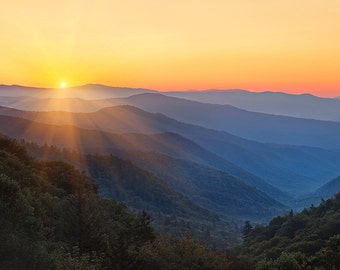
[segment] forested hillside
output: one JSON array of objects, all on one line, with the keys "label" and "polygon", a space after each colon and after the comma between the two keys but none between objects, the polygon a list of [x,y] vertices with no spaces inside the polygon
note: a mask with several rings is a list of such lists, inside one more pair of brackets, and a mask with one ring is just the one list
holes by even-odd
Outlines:
[{"label": "forested hillside", "polygon": [[0,237],[1,241],[0,250],[0,269],[163,269],[221,269],[242,269],[241,263],[235,259],[229,258],[226,254],[212,251],[188,236],[176,239],[169,236],[161,236],[157,234],[151,225],[151,220],[147,213],[143,212],[136,214],[129,212],[125,206],[113,200],[103,199],[98,195],[96,187],[89,177],[79,171],[69,164],[59,161],[48,162],[38,161],[28,156],[24,148],[11,140],[0,136]]},{"label": "forested hillside", "polygon": [[334,198],[324,201],[317,207],[312,205],[309,209],[305,209],[298,214],[294,214],[292,210],[288,215],[276,217],[269,222],[268,226],[258,226],[253,227],[250,223],[246,223],[243,231],[244,235],[244,244],[234,250],[243,260],[248,261],[255,265],[257,270],[274,269],[322,269],[327,270],[340,269],[340,192]]},{"label": "forested hillside", "polygon": [[132,213],[124,205],[113,200],[101,198],[97,192],[97,188],[89,177],[76,169],[71,165],[61,161],[39,161],[28,156],[25,149],[14,141],[0,137],[0,235],[1,239],[0,252],[1,269],[185,269],[255,269],[259,270],[292,269],[340,269],[340,193],[332,199],[322,202],[320,206],[312,206],[297,214],[292,211],[284,216],[279,216],[271,220],[268,226],[252,225],[247,221],[243,230],[244,243],[228,252],[217,252],[187,235],[176,239],[169,235],[160,235],[153,229],[152,221],[146,212]]},{"label": "forested hillside", "polygon": [[[111,155],[86,155],[46,145],[42,146],[32,143],[21,141],[27,150],[29,154],[41,160],[53,161],[62,160],[75,166],[79,169],[85,171],[93,180],[96,184],[100,195],[107,198],[112,198],[122,202],[135,211],[141,211],[146,210],[153,219],[153,224],[159,232],[170,233],[175,236],[182,236],[188,233],[212,246],[221,250],[239,243],[241,238],[240,229],[242,224],[236,216],[245,212],[258,217],[265,213],[269,215],[270,211],[261,206],[261,202],[257,202],[248,196],[255,195],[246,188],[249,194],[245,194],[238,198],[232,193],[227,192],[224,196],[224,200],[228,200],[225,204],[224,213],[222,205],[214,204],[198,192],[198,188],[181,177],[179,173],[183,173],[183,170],[172,168],[164,164],[158,170],[165,172],[157,177],[152,170],[143,170],[130,161],[115,157]],[[226,181],[225,185],[231,188],[244,187],[235,180],[230,178],[231,184]],[[145,162],[149,161],[149,155],[153,156],[152,153],[139,153],[140,158],[145,156]],[[205,180],[209,175],[205,174],[197,177],[196,181]],[[270,200],[266,204],[275,205],[276,201]],[[229,177],[219,181],[223,184]],[[172,173],[175,178],[168,178]],[[217,186],[215,193],[219,195]],[[241,205],[247,203],[247,208]],[[172,187],[177,184],[177,188]],[[214,175],[209,177],[213,179]],[[250,201],[257,206],[252,205]]]},{"label": "forested hillside", "polygon": [[[331,136],[324,139],[317,135],[318,140],[326,141],[331,144],[333,149],[326,149],[288,145],[282,145],[261,143],[244,139],[223,131],[214,130],[183,123],[157,113],[152,113],[130,106],[109,107],[93,113],[41,112],[29,112],[6,109],[0,110],[0,132],[14,138],[21,138],[41,144],[45,143],[62,147],[79,149],[84,152],[107,153],[115,154],[119,151],[127,151],[136,150],[160,152],[178,158],[187,159],[206,164],[230,172],[230,164],[258,177],[277,189],[293,195],[315,191],[314,190],[340,174],[340,156],[339,151],[335,149],[337,144],[330,142],[338,140],[337,131],[320,126],[319,129]],[[290,133],[296,130],[296,125],[285,125],[285,137],[290,137]],[[299,133],[299,138],[304,141],[309,140],[311,133]],[[254,133],[253,128],[249,126],[247,121],[241,121],[247,128],[247,133]],[[265,189],[268,195],[273,196],[274,192]],[[259,132],[263,134],[271,134],[269,130]],[[256,118],[248,121],[256,125]],[[275,120],[275,123],[284,124],[279,120]],[[298,123],[299,128],[305,123]],[[240,177],[239,173],[231,174]],[[265,124],[269,128],[273,124]],[[279,197],[275,196],[279,201],[283,194]],[[285,202],[284,198],[280,202]],[[256,184],[258,188],[262,187]]]}]

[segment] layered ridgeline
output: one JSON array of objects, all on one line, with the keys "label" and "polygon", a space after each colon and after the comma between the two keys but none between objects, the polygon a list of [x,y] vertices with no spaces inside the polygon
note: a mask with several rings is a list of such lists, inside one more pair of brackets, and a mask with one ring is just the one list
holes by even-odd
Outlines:
[{"label": "layered ridgeline", "polygon": [[[39,125],[21,120],[2,116],[3,124],[0,131],[10,136],[19,136],[38,142],[78,148],[85,147],[86,151],[93,151],[109,153],[113,151],[124,151],[132,148],[147,151],[155,151],[183,159],[187,159],[214,167],[227,172],[237,177],[242,176],[238,168],[238,173],[229,171],[226,167],[233,165],[249,172],[275,187],[293,194],[310,193],[331,179],[340,175],[340,151],[309,147],[259,143],[254,141],[246,140],[223,131],[218,131],[180,122],[160,114],[147,112],[131,106],[118,106],[105,108],[93,113],[45,112],[30,112],[4,108],[0,109],[0,114],[17,116],[43,123],[69,126],[63,128],[65,132],[69,132],[67,141],[60,127],[58,136],[52,135],[59,129],[53,126],[47,127],[40,126],[41,131],[46,129],[45,134],[34,131]],[[265,190],[255,182],[250,183],[273,196],[279,193],[269,188]],[[71,125],[87,129],[81,131],[82,134],[87,133],[85,137],[74,130]],[[242,179],[248,182],[249,173]],[[23,123],[14,125],[15,121],[23,121]],[[338,135],[332,132],[331,137]],[[123,133],[131,133],[126,135],[120,135]],[[85,144],[83,140],[89,140]]]},{"label": "layered ridgeline", "polygon": [[244,244],[233,251],[241,257],[241,258],[256,266],[256,270],[275,269],[340,269],[339,249],[340,243],[340,192],[333,198],[322,202],[318,207],[312,206],[308,209],[304,209],[301,213],[295,214],[291,211],[287,216],[279,216],[271,220],[267,226],[253,226],[247,222],[244,228]]},{"label": "layered ridgeline", "polygon": [[[175,209],[168,205],[163,207],[160,203],[162,197],[166,198],[168,194],[177,193],[182,194],[203,208],[201,210],[197,208],[197,215],[209,217],[208,213],[204,212],[203,209],[209,209],[225,219],[232,217],[245,218],[249,217],[258,219],[273,214],[284,206],[250,186],[226,173],[191,161],[174,158],[160,153],[135,151],[125,152],[122,156],[124,160],[112,156],[72,154],[66,150],[58,151],[52,148],[44,149],[48,146],[39,147],[34,144],[27,144],[30,153],[39,158],[56,160],[61,159],[72,163],[82,169],[87,171],[97,184],[100,192],[105,197],[112,197],[136,209],[144,209],[155,213],[160,211],[181,217],[182,208]],[[142,195],[154,197],[153,206],[148,206],[148,200],[138,198]],[[152,182],[161,183],[165,186],[169,186],[172,190],[163,190]],[[145,178],[136,178],[136,170],[144,171]],[[210,220],[216,221],[217,215],[212,215]],[[130,169],[120,170],[125,167]],[[169,197],[175,198],[173,194]],[[153,195],[151,191],[156,191]]]},{"label": "layered ridgeline", "polygon": [[0,94],[2,97],[0,102],[6,101],[6,96],[9,102],[14,105],[16,104],[15,101],[26,100],[23,98],[31,98],[30,100],[38,99],[59,98],[78,98],[85,97],[88,99],[100,99],[122,97],[126,97],[137,94],[144,93],[155,93],[156,91],[147,89],[139,88],[113,87],[103,85],[95,84],[88,84],[82,86],[70,87],[66,89],[28,87],[24,86],[16,85],[0,85]]},{"label": "layered ridgeline", "polygon": [[[0,167],[5,192],[1,194],[4,218],[2,235],[14,238],[14,244],[6,237],[2,256],[26,254],[33,255],[25,261],[31,264],[40,258],[48,258],[42,265],[52,263],[59,269],[65,269],[72,263],[98,263],[110,268],[134,269],[138,265],[145,268],[146,259],[156,269],[163,269],[159,264],[172,264],[178,254],[187,254],[176,245],[189,246],[190,262],[186,261],[187,266],[192,266],[194,258],[214,256],[211,261],[227,258],[217,256],[188,239],[176,240],[151,236],[138,243],[111,231],[112,217],[120,228],[131,228],[126,220],[134,220],[139,228],[138,218],[125,212],[114,202],[99,197],[113,198],[127,204],[135,212],[146,210],[152,217],[157,230],[179,236],[188,230],[193,236],[222,248],[239,241],[237,218],[247,219],[258,222],[283,211],[286,205],[297,208],[315,203],[337,192],[340,172],[339,122],[321,121],[250,112],[228,105],[207,104],[165,96],[145,89],[122,89],[112,92],[112,88],[91,85],[70,90],[27,89],[22,87],[1,87],[2,93],[1,104],[15,108],[26,108],[32,112],[1,107],[0,112],[0,132],[10,137],[25,140],[30,153],[41,161],[31,160],[15,143],[5,140]],[[313,206],[297,215],[278,216],[267,227],[257,226],[253,228],[248,221],[244,230],[245,244],[235,251],[241,256],[248,254],[249,268],[268,269],[280,269],[282,264],[294,268],[319,265],[323,269],[337,269],[337,263],[326,256],[338,252],[331,248],[338,243],[337,199],[324,202],[317,209]],[[89,243],[79,237],[76,242],[65,240],[69,224],[63,214],[64,201],[72,201],[68,196],[81,193],[94,194],[96,206],[84,204],[89,213],[94,210],[107,218],[103,222],[105,229],[99,231],[105,235],[105,246]],[[8,205],[8,195],[10,190],[20,190],[18,199],[28,201],[28,207],[20,217],[21,222],[4,210]],[[116,250],[108,240],[112,233],[114,241],[122,237],[129,243]],[[87,176],[78,172],[71,166],[56,160],[63,160],[83,171],[95,181],[96,189]],[[148,217],[144,213],[141,218],[146,230],[150,230]],[[78,99],[84,89],[90,98],[102,98],[97,100]],[[110,213],[111,209],[124,215],[123,221]],[[78,213],[83,213],[77,196],[78,208],[66,206]],[[89,217],[92,221],[87,225],[90,233],[97,223],[90,223],[97,218]],[[127,232],[134,239],[140,238],[134,230]],[[38,220],[39,226],[35,228],[28,220]],[[12,180],[20,185],[18,189],[8,184]],[[36,237],[26,228],[33,228],[40,236]],[[6,260],[7,268],[19,267]],[[126,259],[119,262],[121,249]],[[181,258],[174,269],[179,269],[183,262]],[[208,265],[206,261],[195,261],[199,265]],[[132,255],[130,265],[123,265]],[[97,239],[94,235],[89,241],[96,243]],[[14,149],[11,153],[6,145],[10,145]],[[296,194],[300,201],[292,201]],[[36,112],[43,109],[50,112]],[[76,113],[66,111],[81,111]]]},{"label": "layered ridgeline", "polygon": [[294,117],[330,121],[340,121],[340,102],[339,97],[335,98],[327,98],[319,97],[309,94],[299,94],[299,95],[277,92],[269,92],[271,91],[257,93],[244,90],[210,90],[206,91],[194,91],[172,92],[165,93],[166,95],[174,97],[197,101],[204,103],[226,105],[226,104],[250,111],[266,113],[270,114],[290,116]]},{"label": "layered ridgeline", "polygon": [[[96,189],[90,178],[70,165],[61,161],[38,161],[28,156],[24,148],[13,141],[0,136],[0,237],[1,241],[0,250],[1,269],[107,269],[188,269],[188,267],[208,269],[234,269],[229,265],[235,265],[240,269],[244,269],[241,263],[234,258],[227,257],[225,253],[213,252],[204,245],[199,243],[188,236],[175,239],[170,236],[161,236],[157,234],[151,225],[151,218],[144,212],[134,214],[128,211],[124,205],[113,200],[105,199],[99,196]],[[188,211],[192,205],[186,205],[186,210],[181,207],[181,196],[172,193],[174,206],[179,210]],[[130,166],[131,174],[139,175],[138,179],[143,182],[143,173]],[[121,161],[121,170],[128,165]],[[155,184],[152,176],[148,175],[149,181]],[[132,175],[128,175],[130,179],[134,179]],[[204,212],[208,219],[209,214]],[[121,176],[117,172],[117,178]],[[168,200],[164,197],[163,202]]]},{"label": "layered ridgeline", "polygon": [[89,84],[83,86],[73,87],[65,89],[45,89],[0,85],[0,94],[2,97],[0,101],[0,105],[27,110],[40,110],[44,111],[57,110],[66,110],[76,112],[87,112],[99,110],[104,107],[121,104],[128,104],[126,100],[112,100],[112,98],[123,98],[138,94],[149,93],[160,93],[172,97],[205,103],[223,105],[231,105],[244,110],[269,114],[289,116],[299,118],[312,119],[328,121],[340,121],[340,104],[339,97],[333,98],[325,98],[314,96],[310,94],[301,94],[299,95],[269,91],[260,93],[237,89],[223,90],[191,91],[169,92],[158,92],[153,90],[137,88],[107,87],[109,86]]},{"label": "layered ridgeline", "polygon": [[[303,96],[287,95],[282,94],[284,107],[287,112],[282,115],[287,115],[296,102],[295,108],[307,111],[302,115],[294,114],[290,117],[250,111],[227,105],[210,104],[166,96],[161,94],[146,90],[126,89],[125,95],[121,89],[103,87],[95,100],[85,100],[78,98],[60,98],[69,95],[84,97],[79,89],[78,90],[68,89],[61,93],[55,90],[54,98],[38,99],[30,97],[2,97],[2,105],[21,109],[39,111],[55,111],[92,112],[114,105],[132,105],[150,112],[161,113],[179,121],[218,130],[223,130],[235,135],[245,138],[262,142],[283,144],[300,145],[333,149],[340,149],[340,143],[337,136],[340,132],[340,123],[336,122],[340,112],[340,102],[336,99],[323,99],[311,96],[311,98],[317,100],[317,105],[313,106],[315,102]],[[259,107],[272,106],[279,109],[279,97],[272,102],[264,96],[262,101],[264,105]],[[88,86],[84,89],[84,94],[89,93],[87,99],[93,98],[95,88],[101,89],[100,86]],[[109,96],[109,89],[113,90],[111,95],[116,98],[99,99],[100,94],[104,89]],[[333,117],[328,117],[317,116],[331,110]],[[141,94],[126,97],[136,92]],[[255,93],[254,102],[259,99]],[[281,94],[273,93],[275,97]],[[214,91],[210,94],[214,97]],[[4,91],[2,95],[8,93]],[[198,95],[202,92],[194,93]],[[303,115],[310,115],[309,117]]]},{"label": "layered ridgeline", "polygon": [[[110,154],[125,158],[129,157],[127,152],[144,151],[149,151],[160,152],[169,155],[179,155],[190,159],[199,158],[196,152],[202,151],[202,155],[209,152],[203,150],[194,144],[189,147],[185,147],[188,143],[186,139],[181,140],[182,137],[170,133],[158,134],[151,136],[140,134],[116,134],[103,132],[95,130],[90,130],[82,129],[71,126],[60,126],[43,124],[22,119],[5,116],[0,116],[1,127],[1,131],[8,136],[15,138],[23,138],[28,141],[36,142],[41,144],[45,143],[59,147],[65,147],[85,153]],[[196,181],[203,181],[209,178],[213,183],[210,188],[215,191],[217,197],[219,190],[225,190],[226,192],[222,194],[221,207],[225,207],[230,209],[224,214],[234,214],[238,216],[245,216],[256,218],[272,215],[273,208],[279,209],[283,206],[254,187],[250,186],[226,173],[222,173],[212,168],[208,168],[202,165],[196,165],[201,168],[202,175]],[[210,197],[214,199],[213,193],[202,193],[198,196],[193,197],[197,203],[200,202],[199,198],[205,198]],[[239,207],[243,208],[245,212],[234,211]],[[260,207],[255,209],[250,207],[252,204]],[[190,175],[190,167],[187,167],[187,174]],[[229,188],[237,194],[236,196],[232,192],[228,192]],[[170,170],[164,166],[163,171]],[[217,204],[206,204],[211,206],[216,205]],[[209,209],[216,211],[215,207]],[[206,185],[210,185],[207,180]],[[217,182],[219,186],[214,186]],[[189,196],[188,192],[184,195]],[[263,211],[267,212],[265,216]]]},{"label": "layered ridgeline", "polygon": [[[146,211],[152,217],[154,225],[160,233],[170,233],[175,236],[182,236],[189,233],[197,239],[203,240],[207,243],[221,249],[239,242],[239,233],[236,228],[241,224],[238,220],[233,221],[224,214],[223,218],[215,213],[205,208],[200,206],[186,196],[172,188],[164,181],[153,174],[136,166],[129,161],[118,158],[111,155],[107,156],[101,155],[82,154],[47,146],[39,146],[33,143],[22,142],[29,154],[41,160],[54,161],[62,160],[75,166],[79,169],[83,171],[92,178],[97,188],[100,195],[105,198],[113,198],[127,205],[129,209],[137,212]],[[229,213],[236,205],[230,204]]]},{"label": "layered ridgeline", "polygon": [[340,176],[339,176],[335,178],[323,185],[314,192],[314,194],[322,198],[329,198],[339,192],[340,188]]},{"label": "layered ridgeline", "polygon": [[[5,269],[103,269],[107,268],[122,269],[204,269],[305,269],[309,267],[320,267],[317,269],[338,269],[340,265],[339,260],[339,215],[340,195],[323,202],[317,207],[313,206],[296,215],[291,211],[288,215],[275,217],[267,226],[253,226],[247,222],[244,228],[244,245],[234,249],[233,253],[238,255],[238,259],[211,250],[187,236],[177,239],[166,236],[158,236],[151,227],[149,217],[144,212],[137,216],[128,212],[124,206],[112,200],[103,199],[98,196],[91,179],[70,165],[61,161],[47,162],[38,161],[28,156],[23,148],[13,141],[0,137],[0,204],[1,220],[0,233],[2,241],[0,252],[1,267]],[[41,149],[49,150],[52,155],[63,152],[50,148],[27,144],[35,154],[42,153]],[[64,155],[75,155],[64,151]]]},{"label": "layered ridgeline", "polygon": [[[111,99],[111,104],[129,104],[140,108],[149,112],[161,113],[179,121],[217,130],[222,130],[241,137],[262,142],[282,144],[299,145],[332,149],[340,149],[340,143],[338,139],[338,134],[340,134],[340,122],[322,121],[261,113],[253,112],[244,110],[228,105],[223,105],[209,104],[165,96],[160,94],[150,93],[146,93],[133,96],[123,99]],[[338,105],[337,115],[340,115],[340,102]],[[327,106],[324,106],[322,111],[327,110]]]}]

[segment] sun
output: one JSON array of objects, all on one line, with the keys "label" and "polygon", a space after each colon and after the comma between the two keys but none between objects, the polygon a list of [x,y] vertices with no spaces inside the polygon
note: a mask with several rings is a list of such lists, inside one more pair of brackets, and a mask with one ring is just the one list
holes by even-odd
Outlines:
[{"label": "sun", "polygon": [[63,81],[61,83],[60,81],[60,86],[61,88],[65,88],[67,86],[67,82]]}]

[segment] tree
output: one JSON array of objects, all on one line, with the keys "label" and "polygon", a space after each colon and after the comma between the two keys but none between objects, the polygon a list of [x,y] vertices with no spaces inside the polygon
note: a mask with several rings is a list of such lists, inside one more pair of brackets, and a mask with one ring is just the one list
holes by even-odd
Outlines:
[{"label": "tree", "polygon": [[43,244],[43,238],[40,218],[35,216],[33,204],[34,205],[33,198],[28,189],[21,189],[18,183],[10,178],[3,174],[0,174],[0,237],[1,241],[0,248],[0,255],[1,269],[44,269],[49,263],[49,257]]},{"label": "tree", "polygon": [[340,234],[339,234],[329,238],[329,239],[326,243],[326,247],[322,249],[321,250],[317,255],[317,264],[321,266],[327,266],[327,269],[333,270],[338,269],[340,269]]},{"label": "tree", "polygon": [[306,256],[299,252],[294,253],[284,252],[280,255],[280,257],[275,260],[269,260],[263,259],[265,260],[259,261],[256,265],[256,270],[304,270],[311,269],[310,267]]},{"label": "tree", "polygon": [[243,226],[242,232],[244,241],[248,241],[248,237],[250,233],[253,229],[252,225],[251,225],[250,221],[245,221],[244,228]]}]

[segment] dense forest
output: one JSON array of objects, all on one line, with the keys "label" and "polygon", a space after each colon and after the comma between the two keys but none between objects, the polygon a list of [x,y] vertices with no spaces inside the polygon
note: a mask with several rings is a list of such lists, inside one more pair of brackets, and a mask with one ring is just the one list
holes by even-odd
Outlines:
[{"label": "dense forest", "polygon": [[214,251],[187,235],[179,238],[174,238],[169,235],[159,235],[152,227],[150,218],[146,212],[135,214],[131,212],[122,204],[114,200],[104,199],[98,195],[96,186],[92,182],[90,178],[70,165],[61,161],[38,161],[28,156],[25,149],[12,140],[0,137],[0,227],[0,269],[7,269],[186,269],[242,269],[241,262],[228,256],[225,252]]},{"label": "dense forest", "polygon": [[293,211],[284,216],[278,216],[271,220],[267,226],[261,226],[257,225],[254,227],[247,221],[244,227],[244,244],[234,249],[234,252],[242,259],[253,265],[256,264],[256,270],[283,269],[291,270],[294,269],[308,269],[331,270],[340,269],[340,192],[334,198],[322,201],[318,208],[312,205],[309,209],[305,209],[298,214],[294,214]]},{"label": "dense forest", "polygon": [[331,199],[324,201],[318,206],[312,206],[295,215],[292,211],[286,215],[274,217],[267,226],[256,225],[246,221],[243,230],[243,244],[228,250],[218,251],[195,239],[189,232],[183,236],[175,236],[157,232],[148,213],[144,211],[133,212],[123,204],[113,199],[107,199],[99,196],[97,187],[86,173],[63,161],[42,161],[31,157],[23,146],[12,140],[0,136],[0,269],[185,269],[240,269],[273,270],[314,269],[324,270],[340,268],[340,193]]},{"label": "dense forest", "polygon": [[[20,144],[24,146],[30,156],[40,160],[49,161],[56,161],[61,160],[74,166],[89,175],[97,187],[100,196],[122,202],[131,210],[135,212],[146,211],[152,217],[153,225],[158,232],[163,233],[169,233],[177,237],[186,235],[190,230],[190,235],[201,241],[207,243],[210,247],[222,250],[240,243],[242,222],[232,216],[221,216],[201,206],[186,196],[179,190],[172,189],[168,182],[163,180],[165,175],[158,177],[150,170],[146,170],[136,166],[134,162],[111,155],[85,154],[77,152],[46,145],[40,146],[34,143],[21,140]],[[195,192],[195,187],[183,181],[183,176],[179,181],[175,180],[175,183],[187,189],[190,188]],[[141,160],[144,156],[145,163],[159,162],[159,159],[148,159],[149,153],[138,153]],[[177,167],[178,171],[176,172],[168,166],[162,166],[159,170],[168,171],[167,174],[175,175],[182,171]],[[234,210],[236,203],[230,202],[229,210]],[[225,197],[236,197],[232,194]],[[198,174],[193,173],[192,179]],[[200,194],[195,194],[196,199]]]}]

